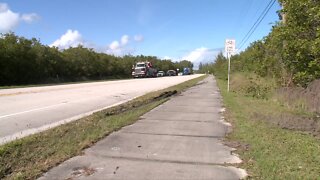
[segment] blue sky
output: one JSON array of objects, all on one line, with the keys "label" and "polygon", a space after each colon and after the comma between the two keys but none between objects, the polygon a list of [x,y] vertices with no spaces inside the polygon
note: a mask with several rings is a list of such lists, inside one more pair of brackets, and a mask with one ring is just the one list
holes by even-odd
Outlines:
[{"label": "blue sky", "polygon": [[[62,49],[71,46],[81,44],[87,47],[93,48],[97,51],[118,55],[130,54],[137,55],[141,54],[157,56],[161,58],[170,58],[174,60],[185,59],[195,62],[213,60],[219,49],[223,47],[226,38],[234,38],[239,43],[268,4],[270,0],[56,0],[52,1],[46,0],[10,0],[0,1],[0,29],[2,33],[10,30],[21,36],[38,38],[43,44],[54,45]],[[276,3],[246,45],[267,35],[270,31],[272,26],[278,19],[277,11],[281,7]]]}]

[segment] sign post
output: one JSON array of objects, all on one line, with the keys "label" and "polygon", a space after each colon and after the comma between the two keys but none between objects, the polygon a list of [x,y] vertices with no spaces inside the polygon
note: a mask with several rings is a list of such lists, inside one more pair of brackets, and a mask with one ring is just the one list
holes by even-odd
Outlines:
[{"label": "sign post", "polygon": [[227,53],[228,65],[228,82],[227,89],[228,93],[230,89],[230,70],[231,64],[230,60],[231,54],[232,56],[235,52],[235,40],[233,39],[226,39],[225,44],[225,52]]}]

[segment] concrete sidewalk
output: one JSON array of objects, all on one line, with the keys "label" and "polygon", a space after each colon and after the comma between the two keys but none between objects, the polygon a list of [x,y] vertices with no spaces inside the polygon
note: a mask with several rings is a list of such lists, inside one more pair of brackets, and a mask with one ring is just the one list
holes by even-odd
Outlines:
[{"label": "concrete sidewalk", "polygon": [[232,154],[233,149],[223,145],[220,139],[223,138],[228,131],[228,124],[223,121],[220,113],[221,109],[221,97],[218,91],[215,80],[211,76],[183,93],[172,98],[167,102],[159,106],[146,114],[136,123],[110,135],[92,147],[86,150],[83,156],[74,157],[49,171],[41,179],[135,179],[133,180],[150,179],[241,179],[246,175],[245,171],[225,164],[241,163],[241,161],[238,157]]}]

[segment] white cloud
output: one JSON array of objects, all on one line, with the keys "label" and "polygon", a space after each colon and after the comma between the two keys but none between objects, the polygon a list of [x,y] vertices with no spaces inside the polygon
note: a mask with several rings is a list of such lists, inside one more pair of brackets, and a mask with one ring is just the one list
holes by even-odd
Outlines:
[{"label": "white cloud", "polygon": [[[135,49],[127,45],[131,44],[130,43],[130,36],[126,35],[123,35],[120,40],[121,41],[115,40],[110,44],[108,46],[107,50],[105,51],[106,53],[118,56],[122,56],[134,53]],[[137,35],[133,37],[133,40],[137,42],[141,42],[143,40],[143,36],[141,35]]]},{"label": "white cloud", "polygon": [[23,14],[21,17],[22,20],[28,23],[31,23],[40,19],[40,17],[35,13],[31,13],[29,14]]},{"label": "white cloud", "polygon": [[126,55],[131,54],[135,51],[134,49],[125,45],[121,44],[117,41],[113,41],[104,52],[108,54],[111,54],[117,56],[122,56]]},{"label": "white cloud", "polygon": [[121,45],[125,46],[126,45],[129,43],[129,36],[127,35],[123,35],[121,38]]},{"label": "white cloud", "polygon": [[40,18],[39,17],[36,13],[25,14],[21,15],[19,13],[11,11],[6,3],[0,3],[0,32],[5,33],[9,31],[11,31],[18,26],[20,22],[25,22],[30,23]]},{"label": "white cloud", "polygon": [[14,29],[14,28],[18,26],[20,18],[18,13],[15,13],[10,10],[7,4],[3,3],[0,3],[0,32],[7,32]]},{"label": "white cloud", "polygon": [[112,50],[116,50],[120,48],[120,43],[117,41],[113,41],[109,46],[110,49]]},{"label": "white cloud", "polygon": [[164,56],[164,57],[160,59],[164,60],[171,60],[172,58],[168,56]]},{"label": "white cloud", "polygon": [[59,48],[60,49],[65,49],[71,47],[75,47],[79,45],[83,45],[84,43],[82,36],[77,30],[72,30],[68,29],[66,33],[62,35],[59,39],[55,41],[50,45],[51,47],[54,46]]},{"label": "white cloud", "polygon": [[190,52],[185,56],[181,59],[190,61],[194,64],[194,68],[197,69],[200,62],[207,63],[207,62],[211,62],[217,55],[220,51],[219,49],[213,50],[210,49],[205,47],[200,47],[202,48],[198,48]]},{"label": "white cloud", "polygon": [[188,60],[192,62],[196,62],[205,60],[209,59],[213,59],[216,56],[217,52],[215,51],[211,51],[210,49],[204,47],[198,48],[192,51],[181,59],[186,60]]},{"label": "white cloud", "polygon": [[91,48],[95,51],[97,52],[101,52],[114,55],[117,56],[122,56],[132,54],[135,52],[135,48],[129,46],[130,42],[130,38],[128,35],[124,35],[119,39],[121,40],[115,40],[106,46],[100,46],[96,44],[91,42],[85,41],[79,31],[70,29],[58,39],[48,46],[54,46],[59,48],[60,49],[65,49],[71,47],[75,47],[79,45],[81,45],[87,48]]},{"label": "white cloud", "polygon": [[137,42],[141,42],[145,39],[144,38],[142,35],[135,35],[134,38],[135,41]]}]

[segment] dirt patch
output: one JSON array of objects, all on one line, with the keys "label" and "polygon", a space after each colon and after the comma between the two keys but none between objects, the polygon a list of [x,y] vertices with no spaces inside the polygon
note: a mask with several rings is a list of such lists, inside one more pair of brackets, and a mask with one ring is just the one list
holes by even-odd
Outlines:
[{"label": "dirt patch", "polygon": [[172,96],[178,93],[177,90],[172,90],[174,91],[167,91],[163,92],[156,96],[151,99],[144,100],[132,102],[133,103],[128,103],[112,108],[109,109],[104,111],[105,116],[110,116],[122,113],[129,110],[140,107],[146,104],[161,100]]},{"label": "dirt patch", "polygon": [[72,180],[76,178],[81,178],[79,177],[84,176],[86,177],[91,175],[95,173],[96,171],[95,169],[86,167],[76,167],[78,168],[74,168],[72,173],[71,176],[71,177],[65,179],[68,180]]},{"label": "dirt patch", "polygon": [[318,116],[310,117],[306,117],[285,113],[280,114],[282,115],[267,115],[255,112],[252,116],[253,119],[262,120],[264,120],[271,123],[276,125],[284,129],[299,131],[314,135],[318,138],[320,138],[320,117]]},{"label": "dirt patch", "polygon": [[223,144],[229,147],[234,148],[238,151],[248,151],[250,147],[250,145],[246,143],[242,143],[238,141],[224,141]]},{"label": "dirt patch", "polygon": [[157,100],[156,101],[161,99],[169,97],[177,93],[177,91],[175,90],[173,91],[167,91],[162,93],[158,96],[153,98],[153,100]]},{"label": "dirt patch", "polygon": [[298,115],[287,113],[282,113],[279,115],[265,115],[258,113],[254,113],[253,116],[254,119],[262,119],[277,125],[285,129],[300,131],[308,133],[320,138],[320,117],[319,119],[320,111],[320,79],[318,79],[309,84],[308,88],[296,87],[287,87],[278,89],[275,96],[276,100],[286,107],[294,111],[298,110],[299,111],[303,111],[310,112],[315,115],[312,117],[308,116]]}]

